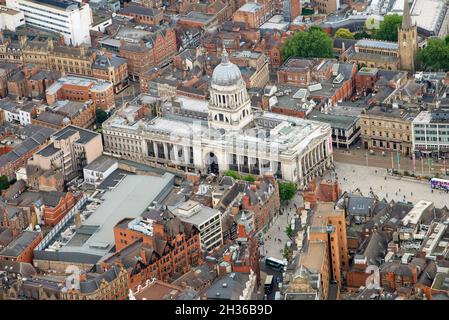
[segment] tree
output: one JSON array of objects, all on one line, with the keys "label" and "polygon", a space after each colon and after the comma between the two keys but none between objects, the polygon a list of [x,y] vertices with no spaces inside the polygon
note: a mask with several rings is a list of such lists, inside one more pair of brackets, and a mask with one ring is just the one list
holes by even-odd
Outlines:
[{"label": "tree", "polygon": [[428,39],[428,43],[426,47],[421,50],[418,54],[417,59],[417,64],[422,68],[429,69],[433,71],[449,71],[449,37],[444,38]]},{"label": "tree", "polygon": [[241,178],[239,174],[236,172],[232,170],[228,170],[225,175],[228,176],[229,176],[235,179],[235,180],[239,180]]},{"label": "tree", "polygon": [[292,37],[287,40],[281,49],[282,58],[285,60],[290,57],[311,58],[333,58],[333,44],[332,40],[328,34],[324,32],[320,27],[312,26],[308,32],[300,31],[296,32]]},{"label": "tree", "polygon": [[9,183],[8,177],[4,175],[3,175],[1,176],[0,177],[0,190],[4,190],[8,189],[10,184]]},{"label": "tree", "polygon": [[348,39],[354,39],[354,37],[353,33],[351,33],[349,29],[345,28],[340,28],[336,31],[335,36],[335,37],[339,38]]},{"label": "tree", "polygon": [[291,239],[293,236],[293,231],[291,223],[289,224],[288,224],[285,230],[286,235]]},{"label": "tree", "polygon": [[397,14],[392,14],[394,15],[386,15],[383,20],[380,24],[379,29],[374,32],[374,37],[375,39],[388,41],[397,42],[398,38],[398,28],[401,26],[402,22],[402,16],[401,16]]},{"label": "tree", "polygon": [[354,35],[354,39],[358,40],[361,39],[367,39],[371,38],[371,35],[366,32],[367,31],[363,31],[361,32],[355,33]]},{"label": "tree", "polygon": [[283,258],[288,260],[290,255],[289,249],[287,245],[288,244],[285,244],[283,252]]},{"label": "tree", "polygon": [[101,124],[108,118],[108,114],[103,110],[99,108],[96,108],[96,120],[97,124]]},{"label": "tree", "polygon": [[254,177],[250,175],[247,175],[243,177],[243,180],[250,182],[255,182],[256,180]]},{"label": "tree", "polygon": [[296,184],[292,182],[278,182],[279,189],[280,199],[284,201],[290,199],[295,195],[297,188]]}]

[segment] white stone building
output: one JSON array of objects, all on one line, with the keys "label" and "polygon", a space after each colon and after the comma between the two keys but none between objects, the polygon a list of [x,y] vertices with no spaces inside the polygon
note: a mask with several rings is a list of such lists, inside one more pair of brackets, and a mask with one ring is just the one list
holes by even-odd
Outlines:
[{"label": "white stone building", "polygon": [[0,30],[5,30],[16,31],[16,28],[22,25],[25,25],[25,20],[23,12],[22,12],[8,8],[2,5],[0,5]]},{"label": "white stone building", "polygon": [[93,20],[89,4],[80,1],[66,0],[6,0],[6,7],[23,12],[25,17],[25,23],[30,26],[59,33],[64,37],[65,44],[77,46],[77,45],[86,44],[90,45],[90,28]]},{"label": "white stone building", "polygon": [[[131,104],[123,108],[102,125],[106,151],[113,155],[179,171],[209,173],[217,174],[232,170],[247,174],[257,175],[267,173],[275,174],[278,178],[296,182],[302,187],[317,174],[321,174],[332,165],[332,145],[330,125],[313,121],[266,112],[253,110],[242,76],[238,67],[229,61],[226,50],[224,50],[222,61],[213,71],[208,111],[200,104],[197,110],[192,110],[192,106],[177,114],[168,114],[151,118],[142,116],[140,110],[141,106]],[[202,112],[204,117],[197,116]]]}]

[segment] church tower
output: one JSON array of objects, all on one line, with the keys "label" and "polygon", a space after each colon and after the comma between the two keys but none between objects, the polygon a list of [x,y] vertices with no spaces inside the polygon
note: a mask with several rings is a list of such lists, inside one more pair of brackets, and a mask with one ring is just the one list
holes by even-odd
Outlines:
[{"label": "church tower", "polygon": [[404,0],[404,4],[402,25],[398,31],[398,41],[399,51],[400,69],[402,70],[406,70],[410,72],[415,72],[415,59],[418,49],[417,28],[416,24],[412,24],[409,5],[408,0]]}]

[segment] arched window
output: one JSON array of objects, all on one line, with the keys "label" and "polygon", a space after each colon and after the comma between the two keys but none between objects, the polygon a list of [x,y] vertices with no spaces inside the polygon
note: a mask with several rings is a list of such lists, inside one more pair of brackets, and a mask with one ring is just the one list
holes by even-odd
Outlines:
[{"label": "arched window", "polygon": [[219,114],[219,121],[223,121],[222,122],[224,121],[224,117],[223,114]]}]

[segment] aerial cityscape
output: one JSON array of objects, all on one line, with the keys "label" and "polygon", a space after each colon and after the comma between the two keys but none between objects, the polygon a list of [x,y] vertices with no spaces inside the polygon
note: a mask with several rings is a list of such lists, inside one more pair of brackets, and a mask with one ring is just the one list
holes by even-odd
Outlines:
[{"label": "aerial cityscape", "polygon": [[183,300],[182,314],[188,315],[186,300],[240,301],[309,300],[449,300],[449,0],[0,0],[0,300]]}]

